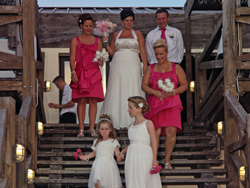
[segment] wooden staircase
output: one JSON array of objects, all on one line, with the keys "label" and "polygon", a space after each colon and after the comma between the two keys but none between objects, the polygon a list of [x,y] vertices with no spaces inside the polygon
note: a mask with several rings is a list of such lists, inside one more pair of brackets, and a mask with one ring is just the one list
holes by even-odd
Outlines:
[{"label": "wooden staircase", "polygon": [[[221,166],[224,160],[220,160],[220,140],[215,132],[208,132],[204,127],[203,123],[197,122],[191,124],[183,123],[183,132],[178,135],[176,145],[172,157],[172,166],[175,168],[171,170],[161,170],[161,175],[163,187],[168,187],[164,185],[178,185],[177,187],[181,187],[180,185],[194,185],[191,187],[196,187],[203,188],[207,187],[212,188],[217,187],[218,184],[226,184],[230,182],[230,179],[223,176],[228,172]],[[90,153],[94,138],[90,137],[78,138],[76,137],[78,130],[78,125],[72,124],[46,124],[44,134],[39,138],[37,158],[37,166],[35,183],[36,187],[51,187],[55,188],[60,187],[66,188],[87,187],[88,178],[93,160],[86,162],[74,159],[73,154],[77,148],[82,149],[84,153]],[[129,143],[127,136],[127,131],[121,130],[117,131],[122,149]],[[158,152],[158,159],[161,165],[164,165],[164,143],[165,137],[160,137],[160,146]],[[118,163],[123,184],[125,182],[124,177],[124,161]]]}]

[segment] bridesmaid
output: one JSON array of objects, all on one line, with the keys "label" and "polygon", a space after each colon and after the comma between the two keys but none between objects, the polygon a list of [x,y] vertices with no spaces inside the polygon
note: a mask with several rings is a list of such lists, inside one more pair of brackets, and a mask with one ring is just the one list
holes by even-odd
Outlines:
[{"label": "bridesmaid", "polygon": [[93,28],[93,18],[88,14],[83,14],[79,17],[78,24],[82,31],[81,35],[76,37],[71,40],[70,51],[70,58],[71,78],[72,80],[70,85],[72,89],[72,101],[77,102],[78,104],[77,110],[79,122],[79,133],[76,137],[84,137],[84,124],[86,104],[89,104],[89,119],[90,127],[88,131],[92,137],[96,135],[94,128],[97,110],[97,102],[100,102],[104,100],[104,97],[102,83],[102,76],[100,71],[99,66],[103,66],[103,61],[96,62],[92,62],[95,56],[97,50],[101,51],[102,47],[102,43],[100,39],[91,35]]}]

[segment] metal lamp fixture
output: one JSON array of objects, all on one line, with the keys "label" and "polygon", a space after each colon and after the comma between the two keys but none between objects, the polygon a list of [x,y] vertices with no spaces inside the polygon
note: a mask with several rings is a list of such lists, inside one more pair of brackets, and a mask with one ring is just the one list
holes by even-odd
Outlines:
[{"label": "metal lamp fixture", "polygon": [[32,169],[28,169],[26,173],[26,183],[29,184],[33,184],[35,179],[35,173]]},{"label": "metal lamp fixture", "polygon": [[195,90],[195,81],[191,81],[189,85],[190,92],[194,92]]},{"label": "metal lamp fixture", "polygon": [[241,166],[238,171],[239,179],[241,181],[246,181],[246,167],[245,166]]},{"label": "metal lamp fixture", "polygon": [[14,147],[14,160],[18,163],[22,162],[24,160],[25,156],[25,147],[20,144],[16,144]]},{"label": "metal lamp fixture", "polygon": [[222,121],[219,121],[217,124],[217,131],[218,135],[223,135],[225,133],[225,129],[224,124]]},{"label": "metal lamp fixture", "polygon": [[44,80],[44,84],[43,87],[45,92],[49,92],[51,89],[51,82],[47,80],[45,82]]},{"label": "metal lamp fixture", "polygon": [[42,122],[37,122],[37,131],[38,135],[43,135],[44,131],[44,127]]}]

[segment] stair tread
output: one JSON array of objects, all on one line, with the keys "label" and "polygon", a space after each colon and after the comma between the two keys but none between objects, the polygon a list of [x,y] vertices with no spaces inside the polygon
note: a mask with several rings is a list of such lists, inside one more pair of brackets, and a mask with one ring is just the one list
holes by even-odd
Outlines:
[{"label": "stair tread", "polygon": [[[41,136],[40,141],[93,141],[97,138],[91,137],[84,137],[80,138],[76,137],[42,137]],[[180,140],[209,140],[213,137],[211,136],[178,136],[176,137],[177,141]],[[122,136],[118,138],[120,142],[121,141],[129,141],[128,137],[122,137]],[[161,136],[160,139],[161,140],[165,140],[165,136]]]},{"label": "stair tread", "polygon": [[[198,155],[216,156],[220,153],[216,151],[202,151],[186,152],[180,151],[182,152],[174,152],[172,153],[172,157],[175,156],[192,156],[196,155],[200,156]],[[37,155],[39,156],[37,157],[69,157],[73,156],[73,152],[54,152],[48,151],[50,152],[43,151],[45,152],[39,151]],[[158,156],[165,156],[165,152],[158,152]],[[83,152],[84,155],[86,153],[84,152]],[[90,152],[85,152],[87,153],[89,153]]]},{"label": "stair tread", "polygon": [[[204,164],[208,164],[219,165],[223,163],[223,161],[221,160],[216,159],[212,159],[210,160],[172,160],[171,163],[173,166],[178,165],[187,165]],[[88,165],[92,165],[93,161],[84,161],[84,162],[79,160],[71,161],[59,161],[41,160],[37,160],[37,164],[45,164],[49,165],[53,164],[70,165],[83,165],[81,166]],[[160,164],[162,165],[164,164],[164,160],[159,160]],[[121,162],[117,162],[117,164],[122,164],[122,166],[125,162],[123,161]]]},{"label": "stair tread", "polygon": [[[188,175],[193,174],[208,173],[212,173],[218,175],[220,174],[221,175],[225,174],[228,171],[225,169],[174,169],[170,170],[161,170],[160,173],[162,175],[182,175],[186,174]],[[51,174],[74,174],[83,175],[87,175],[90,173],[90,169],[88,170],[81,170],[83,169],[75,170],[39,170],[39,169],[35,171],[36,175]],[[125,172],[124,170],[120,170],[120,174],[124,174]]]}]

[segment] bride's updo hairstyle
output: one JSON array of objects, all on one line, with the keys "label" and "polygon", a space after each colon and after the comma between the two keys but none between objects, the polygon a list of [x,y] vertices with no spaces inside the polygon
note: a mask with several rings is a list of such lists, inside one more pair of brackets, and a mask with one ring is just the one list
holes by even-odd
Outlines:
[{"label": "bride's updo hairstyle", "polygon": [[160,39],[156,41],[153,43],[153,47],[154,51],[156,48],[160,48],[160,47],[164,48],[165,52],[168,52],[168,45],[167,45],[165,40],[164,39]]},{"label": "bride's updo hairstyle", "polygon": [[123,22],[127,17],[128,17],[132,16],[134,21],[135,18],[134,13],[132,10],[128,9],[123,9],[120,13],[120,17]]},{"label": "bride's updo hairstyle", "polygon": [[132,96],[134,97],[129,97],[128,100],[128,102],[132,102],[135,106],[137,108],[141,108],[142,110],[143,115],[145,113],[149,110],[149,106],[145,99],[143,97],[139,96]]},{"label": "bride's updo hairstyle", "polygon": [[93,23],[94,21],[90,14],[89,13],[85,13],[81,15],[80,14],[78,21],[78,26],[80,27],[81,24],[85,24],[83,23],[87,20],[91,20]]}]

